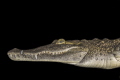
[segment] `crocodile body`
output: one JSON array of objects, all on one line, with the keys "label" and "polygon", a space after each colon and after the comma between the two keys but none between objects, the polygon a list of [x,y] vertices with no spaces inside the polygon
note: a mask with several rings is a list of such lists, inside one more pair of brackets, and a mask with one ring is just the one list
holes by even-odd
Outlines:
[{"label": "crocodile body", "polygon": [[108,40],[110,39],[105,39],[101,40],[96,38],[92,40],[67,40],[61,39],[55,40],[50,44],[33,49],[26,50],[22,50],[15,48],[11,50],[7,53],[10,59],[16,61],[49,61],[65,63],[74,65],[82,67],[100,68],[105,69],[111,69],[120,67],[120,39]]}]

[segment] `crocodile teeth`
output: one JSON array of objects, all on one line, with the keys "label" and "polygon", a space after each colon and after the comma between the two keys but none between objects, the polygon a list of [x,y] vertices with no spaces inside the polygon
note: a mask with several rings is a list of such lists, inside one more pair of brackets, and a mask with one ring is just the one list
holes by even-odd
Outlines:
[{"label": "crocodile teeth", "polygon": [[20,54],[23,54],[23,50],[21,50]]},{"label": "crocodile teeth", "polygon": [[61,54],[67,51],[62,51],[64,52],[60,51],[56,52],[46,51],[41,51],[43,52],[39,52],[39,54],[43,54],[46,53],[54,55],[57,54],[55,55],[60,54]]},{"label": "crocodile teeth", "polygon": [[58,54],[61,54],[63,52],[58,52]]},{"label": "crocodile teeth", "polygon": [[42,52],[39,52],[40,55]]},{"label": "crocodile teeth", "polygon": [[37,55],[35,55],[36,60],[37,59]]},{"label": "crocodile teeth", "polygon": [[53,51],[52,55],[56,54],[54,53]]}]

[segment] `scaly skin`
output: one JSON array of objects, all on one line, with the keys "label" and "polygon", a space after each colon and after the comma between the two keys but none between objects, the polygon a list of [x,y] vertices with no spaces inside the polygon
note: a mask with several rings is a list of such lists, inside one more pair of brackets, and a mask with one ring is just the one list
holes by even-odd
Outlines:
[{"label": "scaly skin", "polygon": [[24,50],[20,50],[16,48],[15,48],[11,50],[7,53],[10,59],[16,61],[47,61],[60,62],[64,63],[71,64],[82,67],[100,68],[105,69],[111,69],[120,67],[120,39],[116,39],[112,40],[106,39],[101,40],[94,38],[96,39],[90,40],[69,40],[65,41],[64,39],[54,40],[51,44],[39,47],[34,49]]}]

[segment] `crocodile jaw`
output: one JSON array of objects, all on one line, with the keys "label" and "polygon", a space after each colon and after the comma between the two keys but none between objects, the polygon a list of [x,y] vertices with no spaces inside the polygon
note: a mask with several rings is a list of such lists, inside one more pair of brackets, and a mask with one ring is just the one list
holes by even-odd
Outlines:
[{"label": "crocodile jaw", "polygon": [[[22,50],[15,48],[11,50],[7,53],[10,59],[16,61],[49,61],[56,62],[69,63],[74,64],[80,61],[83,57],[84,56],[83,54],[86,54],[86,52],[80,51],[78,46],[68,45],[53,45],[55,46],[51,45],[45,45],[47,46],[42,46],[38,48],[27,50]],[[83,56],[79,57],[81,55],[83,55]]]}]

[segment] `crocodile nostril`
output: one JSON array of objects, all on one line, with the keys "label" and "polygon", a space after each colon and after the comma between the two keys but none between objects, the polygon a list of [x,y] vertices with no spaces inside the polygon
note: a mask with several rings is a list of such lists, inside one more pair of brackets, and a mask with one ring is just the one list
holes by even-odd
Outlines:
[{"label": "crocodile nostril", "polygon": [[10,57],[12,57],[12,56],[8,51],[7,55]]}]

